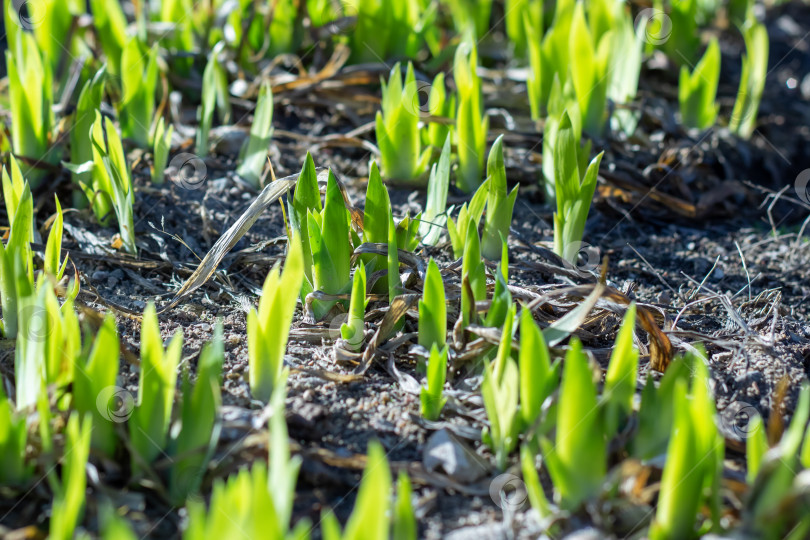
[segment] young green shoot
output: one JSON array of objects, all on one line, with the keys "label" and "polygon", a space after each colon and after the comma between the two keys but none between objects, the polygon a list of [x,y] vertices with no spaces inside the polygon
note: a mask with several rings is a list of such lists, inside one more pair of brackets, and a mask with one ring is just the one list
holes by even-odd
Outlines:
[{"label": "young green shoot", "polygon": [[290,241],[283,272],[281,273],[278,262],[270,271],[264,283],[258,309],[251,309],[247,318],[250,386],[253,397],[264,402],[269,401],[274,391],[278,387],[283,371],[283,361],[290,329],[298,296],[304,276],[304,267],[301,241],[294,236]]},{"label": "young green shoot", "polygon": [[54,501],[50,524],[50,538],[57,540],[69,540],[74,538],[74,533],[84,514],[86,497],[87,477],[86,469],[90,451],[91,433],[94,429],[92,418],[87,414],[82,415],[74,411],[68,420],[65,430],[65,437],[64,456],[61,462],[61,480],[53,483],[55,488]]},{"label": "young green shoot", "polygon": [[264,169],[269,146],[273,131],[272,123],[273,113],[273,94],[269,82],[264,82],[261,87],[249,135],[240,152],[239,160],[241,164],[237,169],[237,174],[257,188],[261,188],[262,173]]},{"label": "young green shoot", "polygon": [[422,244],[429,246],[435,246],[439,241],[443,228],[447,222],[447,210],[446,205],[449,185],[450,173],[450,139],[448,135],[444,142],[439,161],[432,165],[428,182],[426,204],[419,227],[419,234],[422,238]]},{"label": "young green shoot", "polygon": [[554,252],[571,264],[575,264],[577,255],[580,250],[585,226],[596,185],[599,166],[604,152],[596,156],[585,169],[580,150],[579,141],[575,138],[573,125],[568,115],[564,113],[559,129],[554,155],[554,170],[557,210],[554,215]]},{"label": "young green shoot", "polygon": [[133,469],[138,471],[158,458],[167,446],[169,428],[171,420],[177,377],[177,368],[182,353],[183,339],[182,332],[176,332],[165,350],[161,338],[159,324],[154,304],[149,302],[144,313],[141,327],[140,376],[136,405],[129,423],[130,439],[133,451]]},{"label": "young green shoot", "polygon": [[453,70],[458,96],[455,131],[459,162],[456,184],[463,192],[472,193],[480,186],[483,180],[485,151],[489,120],[484,112],[480,78],[477,74],[478,60],[477,46],[467,37],[456,50]]},{"label": "young green shoot", "polygon": [[92,127],[91,136],[93,147],[93,183],[99,189],[95,196],[108,198],[114,211],[118,222],[121,239],[126,252],[134,255],[137,251],[135,244],[133,213],[133,190],[130,172],[125,156],[121,140],[115,127],[109,118],[102,118],[101,113],[96,111],[96,119]]},{"label": "young green shoot", "polygon": [[[33,163],[43,162],[49,164],[58,163],[58,153],[50,151],[51,128],[54,124],[52,88],[53,83],[50,63],[43,59],[33,36],[15,25],[9,31],[16,36],[16,46],[6,50],[6,62],[8,73],[8,95],[10,114],[11,148],[14,154],[31,159]],[[45,178],[46,170],[25,164],[23,173],[35,189]]]},{"label": "young green shoot", "polygon": [[115,386],[118,367],[120,344],[116,331],[115,317],[109,314],[105,319],[96,336],[92,349],[83,351],[76,359],[73,386],[73,409],[83,415],[88,413],[92,415],[93,432],[92,437],[92,447],[110,459],[114,456],[117,445],[116,424],[126,420],[133,405],[131,396],[124,390]]},{"label": "young green shoot", "polygon": [[434,343],[430,350],[430,355],[427,364],[427,384],[421,388],[420,396],[422,416],[431,421],[438,421],[441,411],[445,404],[447,399],[443,397],[443,391],[446,378],[448,355],[448,350],[446,346],[440,350]]},{"label": "young green shoot", "polygon": [[607,445],[592,372],[587,358],[579,341],[574,338],[565,357],[557,410],[555,443],[543,437],[540,442],[545,462],[554,485],[556,502],[564,509],[573,510],[586,500],[597,495],[607,471]]},{"label": "young green shoot", "polygon": [[767,30],[764,25],[758,23],[752,13],[743,31],[746,47],[746,53],[743,57],[742,66],[742,73],[739,88],[729,124],[731,131],[740,137],[746,139],[750,138],[756,125],[757,114],[762,96],[767,73],[769,46]]},{"label": "young green shoot", "polygon": [[524,308],[521,313],[520,328],[520,351],[518,356],[520,380],[520,413],[523,430],[528,430],[538,421],[544,402],[558,386],[560,377],[560,362],[551,363],[550,352],[542,333],[534,319],[530,310]]},{"label": "young green shoot", "polygon": [[377,441],[372,441],[368,447],[368,456],[355,503],[354,509],[342,533],[336,518],[331,511],[325,512],[322,519],[322,536],[324,540],[384,540],[389,538],[390,514],[389,515],[392,480],[389,466],[382,446]]},{"label": "young green shoot", "polygon": [[419,320],[418,331],[418,343],[429,351],[434,346],[443,349],[446,343],[447,323],[447,311],[445,291],[441,272],[436,262],[431,258],[427,266],[424,284],[423,298],[418,303]]},{"label": "young green shoot", "polygon": [[481,256],[480,241],[477,229],[471,218],[467,227],[467,235],[462,262],[461,314],[464,328],[477,322],[478,315],[475,302],[486,300],[486,278],[485,265]]},{"label": "young green shoot", "polygon": [[723,436],[719,434],[714,418],[716,414],[714,398],[710,393],[708,370],[700,354],[693,354],[690,361],[694,374],[689,391],[684,380],[679,380],[676,384],[673,403],[675,415],[664,467],[655,518],[649,532],[650,540],[661,540],[667,538],[687,538],[696,536],[695,524],[698,511],[704,501],[708,505],[715,527],[719,526],[720,482],[725,451]]},{"label": "young green shoot", "polygon": [[355,351],[359,350],[364,341],[366,297],[366,273],[364,264],[360,264],[356,269],[354,275],[348,318],[346,323],[342,324],[340,330],[342,339],[347,347],[351,350]]},{"label": "young green shoot", "polygon": [[227,75],[218,60],[219,55],[224,48],[224,42],[218,42],[211,51],[203,73],[201,105],[198,109],[198,125],[195,148],[198,156],[205,158],[208,154],[208,140],[213,121],[215,108],[219,108],[224,121],[230,117],[230,105],[227,92]]},{"label": "young green shoot", "polygon": [[163,184],[165,172],[171,147],[171,142],[174,130],[171,124],[167,128],[163,116],[158,121],[155,131],[153,154],[153,162],[151,168],[151,174],[153,183],[158,184]]},{"label": "young green shoot", "polygon": [[679,103],[682,123],[688,128],[706,129],[714,125],[717,115],[718,107],[715,102],[720,74],[720,50],[716,37],[710,42],[704,55],[691,74],[686,66],[681,67],[679,86]]},{"label": "young green shoot", "polygon": [[571,78],[577,102],[583,118],[583,130],[592,136],[599,137],[603,136],[607,110],[607,91],[610,80],[609,73],[612,38],[610,32],[598,39],[594,36],[585,19],[584,6],[582,2],[577,1],[571,25],[570,58],[577,60],[571,64]]},{"label": "young green shoot", "polygon": [[148,148],[150,145],[158,78],[157,48],[153,47],[146,52],[144,46],[136,36],[129,39],[124,48],[121,59],[121,65],[122,97],[119,110],[122,136],[132,140],[141,148]]},{"label": "young green shoot", "polygon": [[634,330],[636,315],[636,306],[633,302],[627,311],[616,339],[606,375],[604,390],[601,397],[605,408],[605,432],[609,439],[613,437],[632,412],[637,379],[639,354],[633,343]]},{"label": "young green shoot", "polygon": [[503,472],[506,468],[509,455],[517,446],[520,427],[520,420],[518,406],[520,383],[517,363],[511,358],[512,333],[516,309],[513,305],[504,325],[496,357],[493,363],[485,361],[484,377],[481,389],[484,405],[490,425],[483,435],[483,442],[492,449],[495,454],[497,468]]},{"label": "young green shoot", "polygon": [[[106,84],[105,83],[108,74],[106,64],[96,72],[93,78],[87,81],[81,91],[72,120],[72,126],[70,130],[70,154],[71,164],[78,165],[93,161],[93,145],[91,139],[88,137],[96,117],[96,111],[100,109]],[[112,210],[106,197],[94,195],[100,188],[93,183],[94,176],[91,168],[84,168],[83,170],[71,169],[73,184],[80,189],[74,190],[73,205],[78,208],[84,208],[91,202],[97,219],[102,219]]]},{"label": "young green shoot", "polygon": [[341,190],[333,173],[329,172],[325,202],[322,211],[308,209],[306,214],[309,248],[312,259],[312,281],[305,284],[301,291],[307,314],[316,320],[322,320],[336,304],[336,300],[307,299],[308,293],[318,291],[331,295],[350,293],[352,282],[350,271],[351,256],[354,251],[350,242],[349,216]]},{"label": "young green shoot", "polygon": [[404,181],[413,181],[422,175],[427,168],[430,157],[430,149],[422,150],[419,122],[419,98],[417,84],[412,64],[409,63],[403,85],[400,64],[396,63],[391,71],[388,82],[382,81],[382,111],[378,111],[375,120],[377,144],[380,150],[382,173],[388,178]]},{"label": "young green shoot", "polygon": [[427,145],[431,147],[432,152],[435,152],[444,145],[447,138],[451,136],[451,126],[445,122],[454,118],[456,107],[456,101],[454,93],[448,96],[445,81],[445,74],[441,71],[435,77],[430,87],[427,104],[431,119],[423,132]]},{"label": "young green shoot", "polygon": [[220,433],[219,412],[221,404],[221,379],[224,350],[221,324],[216,324],[213,340],[205,344],[198,360],[196,382],[192,385],[188,368],[184,369],[182,383],[182,403],[180,417],[180,430],[172,430],[171,452],[174,457],[169,479],[169,495],[174,504],[183,504],[189,495],[197,490],[202,479],[202,475],[215,449]]},{"label": "young green shoot", "polygon": [[455,258],[462,258],[465,247],[468,233],[468,228],[470,225],[477,230],[478,226],[483,215],[484,209],[488,199],[490,181],[488,178],[476,191],[469,203],[464,203],[460,209],[456,220],[448,219],[447,226]]},{"label": "young green shoot", "polygon": [[502,142],[504,136],[500,135],[491,148],[487,164],[487,172],[489,179],[489,185],[486,212],[486,216],[482,239],[481,250],[484,257],[491,260],[497,260],[501,255],[502,247],[509,235],[514,206],[518,192],[517,185],[508,194]]},{"label": "young green shoot", "polygon": [[0,385],[0,459],[4,465],[0,470],[0,485],[22,487],[28,482],[33,472],[33,465],[26,462],[26,448],[28,437],[26,415],[18,413]]}]

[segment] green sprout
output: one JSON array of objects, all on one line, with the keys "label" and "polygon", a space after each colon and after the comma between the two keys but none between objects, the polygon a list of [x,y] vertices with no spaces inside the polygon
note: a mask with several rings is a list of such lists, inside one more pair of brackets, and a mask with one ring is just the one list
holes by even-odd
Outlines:
[{"label": "green sprout", "polygon": [[485,265],[481,256],[479,235],[475,225],[471,219],[467,227],[467,235],[462,262],[461,314],[464,328],[477,321],[477,315],[476,302],[486,300],[486,278]]},{"label": "green sprout", "polygon": [[740,137],[746,139],[750,138],[755,128],[759,106],[764,88],[767,72],[769,46],[767,29],[751,15],[743,31],[746,47],[746,53],[743,57],[742,66],[742,73],[739,88],[729,124],[730,130]]},{"label": "green sprout", "polygon": [[456,51],[454,61],[454,76],[458,92],[458,105],[456,117],[455,134],[458,148],[459,166],[457,173],[457,186],[466,193],[473,193],[483,182],[484,161],[489,119],[484,113],[480,78],[476,72],[478,64],[478,55],[476,46],[469,39],[462,42]]},{"label": "green sprout", "polygon": [[541,438],[541,447],[555,490],[556,499],[562,508],[572,510],[578,507],[581,503],[597,494],[607,471],[607,446],[592,372],[580,342],[574,338],[564,360],[556,422],[556,434],[554,443],[545,438]]},{"label": "green sprout", "polygon": [[211,51],[203,75],[201,104],[197,111],[199,125],[198,126],[195,146],[197,154],[202,157],[208,156],[208,141],[213,119],[215,108],[219,108],[223,121],[228,121],[231,111],[228,99],[227,76],[218,59],[219,55],[224,48],[224,42],[218,42]]},{"label": "green sprout", "polygon": [[[11,174],[9,175],[5,167],[2,168],[2,178],[3,198],[5,203],[7,214],[12,225],[13,225],[17,212],[20,207],[20,201],[25,200],[28,205],[32,204],[31,200],[32,196],[29,184],[24,178],[18,160],[12,155],[9,156]],[[33,218],[33,206],[31,209],[31,222],[28,239],[35,242],[36,227]],[[26,216],[28,213],[27,206],[24,210]]]},{"label": "green sprout", "polygon": [[[623,13],[616,18],[616,25],[612,32],[613,43],[611,48],[613,52],[610,56],[608,98],[616,104],[629,105],[636,99],[643,60],[645,37],[644,28],[634,29],[633,21],[628,11]],[[632,136],[636,129],[642,112],[626,107],[618,107],[611,114],[611,128],[622,132],[628,137]],[[615,51],[622,51],[622,54],[616,54]],[[619,2],[615,6],[622,6]]]},{"label": "green sprout", "polygon": [[686,66],[681,67],[679,86],[679,102],[682,122],[686,127],[701,129],[706,129],[715,124],[718,108],[715,102],[720,75],[720,50],[716,37],[709,44],[703,57],[698,63],[691,74]]},{"label": "green sprout", "polygon": [[548,347],[542,333],[533,318],[530,310],[524,308],[521,313],[520,330],[520,351],[518,356],[520,380],[520,414],[523,428],[528,429],[536,423],[540,415],[543,403],[558,385],[560,376],[560,362],[552,364]]},{"label": "green sprout", "polygon": [[154,304],[149,302],[144,313],[141,327],[140,376],[136,405],[129,423],[130,438],[133,452],[133,469],[138,471],[155,460],[166,449],[177,380],[177,368],[182,353],[183,341],[182,332],[176,332],[164,351],[159,324]]},{"label": "green sprout", "polygon": [[300,458],[291,458],[284,412],[286,373],[271,398],[270,437],[269,444],[270,452],[268,463],[257,462],[250,470],[242,469],[226,481],[218,480],[214,483],[208,513],[202,501],[192,500],[188,503],[189,523],[183,534],[183,540],[204,540],[214,535],[224,538],[248,537],[255,538],[266,536],[273,538],[303,540],[309,538],[309,524],[304,520],[291,532],[290,521],[296,481],[301,462]]},{"label": "green sprout", "polygon": [[423,298],[418,302],[419,322],[419,333],[418,340],[419,344],[429,351],[435,344],[440,350],[444,348],[446,342],[447,324],[447,312],[445,292],[441,271],[432,257],[428,263],[424,283]]},{"label": "green sprout", "polygon": [[393,510],[392,535],[393,540],[416,540],[417,536],[417,525],[411,500],[412,492],[411,483],[406,472],[400,471],[397,482],[397,496]]},{"label": "green sprout", "polygon": [[356,351],[360,349],[364,340],[365,319],[365,310],[367,302],[366,297],[366,275],[365,266],[360,264],[355,271],[353,279],[353,283],[348,318],[346,323],[342,324],[340,330],[342,338],[350,349]]},{"label": "green sprout", "polygon": [[[802,528],[794,522],[805,515],[803,497],[799,496],[796,502],[796,494],[803,491],[801,479],[810,464],[810,432],[805,430],[810,414],[810,388],[805,383],[800,390],[795,410],[789,425],[776,445],[769,450],[765,430],[761,428],[758,436],[751,430],[753,426],[749,424],[746,431],[755,436],[753,444],[751,437],[747,441],[747,445],[760,447],[758,449],[748,448],[747,454],[759,453],[758,462],[754,464],[755,471],[746,508],[752,533],[761,538],[787,538],[794,528]],[[752,465],[749,461],[749,472]]]},{"label": "green sprout", "polygon": [[442,348],[441,352],[435,343],[431,347],[430,352],[430,356],[427,363],[427,385],[422,387],[420,392],[421,408],[422,415],[429,421],[435,421],[439,418],[441,411],[447,400],[442,396],[446,377],[448,354],[447,347]]},{"label": "green sprout", "polygon": [[326,202],[322,206],[314,162],[308,154],[297,183],[293,197],[288,202],[290,227],[297,241],[301,243],[304,265],[304,280],[300,292],[300,297],[305,306],[307,316],[321,321],[336,304],[338,300],[329,300],[310,297],[315,291],[329,295],[349,294],[352,284],[350,267],[353,250],[350,240],[349,217],[338,181],[330,171],[327,182]]},{"label": "green sprout", "polygon": [[488,33],[490,26],[490,18],[493,4],[492,0],[440,0],[449,7],[454,27],[458,33],[472,33],[482,39]]},{"label": "green sprout", "polygon": [[[33,286],[33,254],[30,243],[33,232],[33,199],[27,182],[23,182],[23,188],[18,199],[13,185],[4,169],[4,188],[6,205],[12,219],[11,230],[7,244],[0,243],[0,303],[2,307],[2,333],[7,338],[12,339],[17,336],[19,323],[18,317],[20,306],[20,298],[32,294]],[[12,177],[16,175],[14,172],[15,164],[12,160]],[[18,404],[20,388],[18,384]],[[19,182],[19,177],[14,183]]]},{"label": "green sprout", "polygon": [[[570,69],[569,56],[570,52],[569,35],[572,22],[575,4],[569,1],[556,3],[552,24],[543,36],[543,21],[539,20],[526,19],[527,33],[538,38],[529,40],[529,76],[527,82],[527,86],[532,119],[536,121],[541,119],[544,107],[548,106],[553,82],[557,79],[562,89],[569,79]],[[544,132],[544,141],[548,138]]]},{"label": "green sprout", "polygon": [[[105,64],[96,73],[93,78],[87,81],[81,91],[72,120],[72,126],[70,132],[70,154],[71,164],[78,166],[93,161],[93,147],[92,140],[88,137],[96,117],[96,111],[100,109],[106,84],[107,68]],[[74,190],[73,205],[82,209],[91,203],[97,219],[101,220],[112,210],[109,199],[103,196],[96,196],[96,192],[100,191],[100,186],[94,184],[94,176],[91,168],[81,168],[71,167],[72,179],[75,186],[81,190]]]},{"label": "green sprout", "polygon": [[277,262],[268,274],[263,287],[258,310],[252,309],[247,316],[248,338],[248,351],[250,371],[250,387],[254,398],[266,402],[270,399],[279,382],[283,372],[283,361],[290,328],[293,318],[298,295],[304,276],[304,267],[301,241],[295,237],[290,240],[288,253],[282,273]]},{"label": "green sprout", "polygon": [[352,249],[349,234],[349,217],[340,188],[331,170],[327,182],[327,189],[323,211],[308,210],[306,217],[309,236],[309,248],[312,255],[312,282],[304,284],[302,292],[307,310],[311,310],[315,320],[322,320],[338,301],[313,299],[310,304],[305,296],[312,292],[319,291],[329,295],[337,295],[349,293],[351,286],[350,272]]},{"label": "green sprout", "polygon": [[512,300],[512,296],[508,288],[508,272],[509,268],[508,253],[508,248],[505,242],[502,245],[501,259],[495,273],[495,286],[489,308],[483,322],[484,326],[491,327],[501,327],[505,322],[508,313],[513,304]]},{"label": "green sprout", "polygon": [[273,96],[271,87],[269,83],[265,82],[261,86],[249,136],[242,147],[239,158],[242,164],[237,168],[237,174],[255,187],[261,187],[261,180],[269,145],[272,138],[273,129],[272,125],[273,111]]},{"label": "green sprout", "polygon": [[578,159],[587,160],[590,156],[592,142],[588,141],[582,146],[582,120],[579,107],[575,101],[568,102],[556,74],[551,87],[548,103],[548,114],[544,126],[542,146],[543,161],[542,165],[544,193],[547,201],[555,201],[557,196],[556,192],[555,169],[555,155],[559,134],[559,130],[564,116],[568,115],[573,131],[575,140],[578,144]]},{"label": "green sprout", "polygon": [[450,135],[445,140],[439,161],[431,167],[427,190],[428,191],[426,204],[419,227],[419,234],[422,238],[422,244],[434,247],[438,242],[443,228],[447,221],[447,213],[446,204],[448,192],[450,173]]},{"label": "green sprout", "polygon": [[188,474],[188,471],[204,471],[215,449],[219,436],[218,416],[221,403],[221,376],[224,357],[224,348],[221,324],[217,324],[214,331],[214,338],[203,347],[197,366],[197,378],[192,387],[188,368],[184,369],[182,384],[181,428],[174,434],[170,448],[174,457],[169,480],[169,495],[174,504],[183,504],[189,495],[198,490],[202,474]]},{"label": "green sprout", "polygon": [[0,469],[0,485],[7,486],[24,486],[29,480],[33,472],[33,466],[26,462],[26,448],[28,437],[26,415],[18,413],[0,385],[0,458],[5,466]]},{"label": "green sprout", "polygon": [[406,76],[403,84],[400,65],[398,62],[391,70],[387,84],[382,80],[382,111],[378,111],[375,120],[377,143],[379,147],[383,173],[386,177],[406,181],[413,181],[423,174],[427,168],[430,155],[430,149],[422,150],[419,123],[419,101],[418,90],[412,63],[408,64]]},{"label": "green sprout", "polygon": [[688,392],[685,380],[679,380],[676,384],[673,404],[675,413],[667,454],[667,460],[664,466],[655,518],[649,532],[651,540],[670,538],[688,538],[696,536],[695,525],[696,516],[702,502],[708,503],[715,526],[719,525],[720,485],[724,455],[724,438],[718,432],[714,419],[716,413],[714,401],[708,387],[709,378],[708,369],[700,355],[694,355],[690,361],[695,374]]},{"label": "green sprout", "polygon": [[633,302],[627,310],[614,345],[605,379],[604,391],[601,397],[605,411],[605,431],[608,438],[612,438],[617,432],[621,424],[626,421],[632,412],[637,380],[639,354],[633,343],[633,339],[636,314],[636,306]]},{"label": "green sprout", "polygon": [[393,303],[394,299],[403,293],[400,272],[400,267],[398,251],[397,230],[394,223],[392,209],[389,204],[388,211],[388,222],[387,261],[387,279],[389,298],[389,303]]},{"label": "green sprout", "polygon": [[490,180],[489,185],[486,212],[486,218],[483,232],[481,250],[484,257],[493,261],[501,256],[502,244],[508,239],[514,206],[518,192],[517,185],[507,194],[506,172],[504,162],[502,140],[504,136],[500,135],[490,150],[487,166],[487,173]]},{"label": "green sprout", "polygon": [[155,132],[153,155],[153,161],[151,171],[152,181],[156,184],[163,184],[164,180],[165,171],[171,146],[171,140],[173,135],[174,129],[171,124],[166,129],[165,120],[161,117],[158,122]]},{"label": "green sprout", "polygon": [[543,21],[543,2],[539,0],[505,0],[504,6],[506,34],[512,44],[516,58],[525,58],[531,42],[540,44],[539,33],[535,33],[532,29],[539,29],[542,33]]},{"label": "green sprout", "polygon": [[122,8],[122,4],[117,0],[90,0],[90,6],[93,18],[93,24],[101,46],[110,68],[111,74],[121,74],[121,60],[124,48],[127,42],[127,20]]},{"label": "green sprout", "polygon": [[122,137],[132,139],[140,148],[148,148],[150,144],[158,77],[157,48],[153,47],[146,52],[139,38],[133,37],[125,44],[121,58],[121,66],[122,96],[119,109]]},{"label": "green sprout", "polygon": [[669,16],[671,20],[671,34],[664,39],[660,36],[656,36],[667,56],[677,64],[682,65],[692,65],[696,59],[700,46],[700,34],[697,27],[698,9],[701,0],[682,0],[669,3],[670,7]]},{"label": "green sprout", "polygon": [[557,207],[554,217],[554,252],[565,260],[573,264],[580,249],[585,226],[593,195],[595,191],[599,166],[604,152],[596,156],[585,169],[583,157],[587,158],[587,154],[582,153],[570,119],[565,112],[559,128],[554,155],[554,172]]},{"label": "green sprout", "polygon": [[[454,117],[456,106],[455,96],[451,94],[448,99],[445,81],[445,74],[441,71],[435,77],[430,87],[428,98],[428,110],[433,120],[429,122],[426,128],[425,139],[426,145],[431,146],[433,151],[435,151],[444,145],[451,133],[451,127],[443,121],[437,120],[450,120]],[[413,98],[418,100],[418,95]]]},{"label": "green sprout", "polygon": [[52,88],[52,75],[50,65],[42,56],[32,35],[17,28],[11,30],[11,34],[16,34],[16,46],[6,50],[6,63],[8,71],[9,101],[11,121],[11,144],[13,152],[18,156],[29,158],[34,165],[25,164],[23,172],[34,188],[38,187],[45,177],[45,171],[36,167],[36,163],[52,164],[58,162],[58,152],[50,152],[50,143],[51,129],[54,124]]},{"label": "green sprout", "polygon": [[594,36],[585,19],[583,3],[577,1],[570,30],[572,36],[577,36],[570,40],[570,57],[577,60],[571,64],[571,79],[578,104],[583,117],[583,130],[593,136],[602,136],[606,120],[607,102],[607,91],[610,79],[609,73],[612,38],[609,33],[598,39]]},{"label": "green sprout", "polygon": [[353,0],[342,4],[347,8],[345,15],[357,17],[355,28],[351,35],[352,61],[358,63],[375,62],[395,57],[413,58],[418,53],[422,40],[419,29],[425,28],[419,15],[430,16],[430,10],[423,10],[419,1],[409,2],[391,2],[384,0]]},{"label": "green sprout", "polygon": [[75,358],[81,353],[81,337],[78,318],[73,308],[73,299],[68,299],[61,307],[52,286],[39,287],[34,310],[34,314],[41,320],[45,321],[45,328],[29,328],[27,332],[18,336],[18,347],[25,352],[21,356],[21,367],[24,362],[32,361],[40,364],[39,374],[44,374],[44,381],[47,386],[53,384],[60,388],[66,387],[73,381]]},{"label": "green sprout", "polygon": [[512,306],[504,324],[496,357],[493,363],[485,361],[484,377],[481,390],[485,408],[490,425],[483,435],[483,442],[494,451],[498,469],[502,471],[506,469],[509,454],[517,447],[520,426],[518,404],[520,383],[517,363],[511,358],[512,332],[515,316],[515,307]]},{"label": "green sprout", "polygon": [[331,511],[325,512],[322,517],[322,536],[324,540],[358,540],[362,538],[370,540],[383,540],[389,538],[390,517],[389,512],[392,480],[388,462],[382,447],[377,441],[372,441],[368,447],[368,455],[365,469],[363,473],[354,509],[342,533],[337,519]]},{"label": "green sprout", "polygon": [[91,416],[87,414],[81,415],[75,412],[70,415],[65,430],[65,437],[64,456],[61,462],[61,480],[52,482],[54,490],[54,502],[50,525],[50,538],[57,540],[68,540],[74,538],[74,533],[84,514],[86,497],[87,477],[86,469],[90,452],[91,434],[94,428]]},{"label": "green sprout", "polygon": [[[107,457],[112,458],[115,454],[118,439],[115,428],[116,423],[125,420],[129,412],[131,396],[124,390],[115,386],[120,348],[120,344],[116,329],[115,317],[109,313],[99,329],[91,350],[84,350],[75,360],[75,368],[73,386],[73,409],[82,414],[91,413],[93,420],[92,447]],[[122,403],[116,403],[120,398]]]},{"label": "green sprout", "polygon": [[121,140],[112,122],[109,118],[102,119],[101,113],[96,110],[96,119],[92,127],[91,136],[93,147],[93,184],[99,188],[96,196],[108,198],[115,212],[124,249],[127,253],[136,254],[137,250],[135,244],[133,216],[133,190],[130,172],[125,156]]},{"label": "green sprout", "polygon": [[460,209],[456,220],[449,219],[447,222],[448,233],[452,244],[454,257],[462,258],[467,239],[468,229],[471,226],[477,230],[480,221],[483,215],[484,209],[488,199],[490,181],[488,178],[476,191],[469,203],[464,203]]}]

